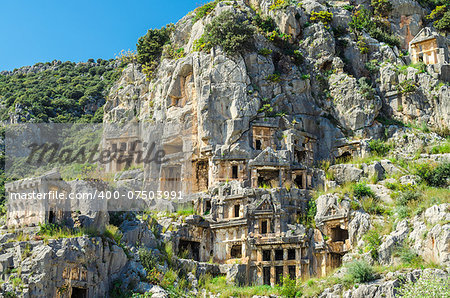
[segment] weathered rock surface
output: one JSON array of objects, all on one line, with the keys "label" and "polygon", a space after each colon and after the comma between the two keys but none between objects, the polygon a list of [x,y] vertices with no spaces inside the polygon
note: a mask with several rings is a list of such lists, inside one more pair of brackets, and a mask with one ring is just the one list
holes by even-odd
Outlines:
[{"label": "weathered rock surface", "polygon": [[335,181],[339,184],[343,184],[346,182],[357,182],[363,177],[364,171],[356,166],[357,165],[347,164],[338,164],[330,167],[330,171],[333,173],[333,177]]},{"label": "weathered rock surface", "polygon": [[355,246],[362,237],[370,228],[370,216],[366,212],[359,210],[358,210],[351,213],[351,220],[349,223],[349,236],[350,242]]},{"label": "weathered rock surface", "polygon": [[[64,289],[67,285],[78,286],[84,288],[89,288],[89,293],[95,296],[102,296],[108,292],[112,281],[118,278],[128,263],[128,259],[122,248],[104,241],[99,237],[85,237],[80,237],[55,240],[49,240],[48,245],[41,241],[7,243],[2,245],[3,250],[11,253],[1,254],[6,256],[4,264],[11,266],[10,259],[14,258],[14,265],[7,268],[21,268],[21,278],[25,288],[24,297],[52,297],[58,289]],[[1,285],[4,292],[12,290],[10,282]]]},{"label": "weathered rock surface", "polygon": [[395,248],[401,247],[404,241],[407,237],[410,230],[408,224],[408,220],[403,220],[397,224],[396,230],[387,236],[383,237],[382,242],[378,250],[378,260],[380,264],[387,265],[391,263],[392,256],[394,252]]},{"label": "weathered rock surface", "polygon": [[443,264],[450,264],[450,233],[449,214],[448,210],[449,204],[443,204],[441,205],[436,205],[429,208],[424,212],[423,217],[416,217],[413,223],[413,229],[409,235],[414,251],[420,255],[425,261]]},{"label": "weathered rock surface", "polygon": [[372,98],[368,97],[364,97],[363,92],[358,85],[356,79],[351,77],[344,73],[340,74],[332,75],[329,80],[331,96],[333,97],[334,109],[334,116],[346,130],[357,130],[371,125],[377,116],[382,104],[380,99],[376,96]]},{"label": "weathered rock surface", "polygon": [[389,272],[384,277],[368,283],[361,283],[351,289],[344,291],[343,287],[340,283],[330,288],[326,289],[318,296],[324,298],[336,298],[341,297],[350,298],[354,298],[377,297],[375,298],[388,297],[392,298],[398,296],[398,288],[406,282],[414,282],[422,277],[426,278],[433,276],[446,280],[448,277],[448,272],[440,269],[427,269],[423,270],[414,270],[406,273],[398,271],[399,272]]}]

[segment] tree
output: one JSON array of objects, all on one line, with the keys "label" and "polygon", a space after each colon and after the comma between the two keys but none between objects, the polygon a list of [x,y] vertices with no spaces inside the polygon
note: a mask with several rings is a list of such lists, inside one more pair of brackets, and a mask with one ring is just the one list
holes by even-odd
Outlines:
[{"label": "tree", "polygon": [[164,45],[169,42],[170,38],[170,34],[172,31],[173,25],[169,25],[160,29],[149,29],[147,33],[143,36],[138,39],[137,50],[137,58],[138,62],[142,64],[147,65],[154,61],[157,61],[161,56]]},{"label": "tree", "polygon": [[252,42],[255,29],[252,25],[250,25],[248,20],[243,21],[239,16],[229,11],[225,11],[213,19],[211,23],[206,26],[204,35],[197,41],[196,46],[197,49],[203,49],[208,50],[214,46],[221,46],[225,52],[230,55],[233,55],[244,50],[253,48],[253,44]]},{"label": "tree", "polygon": [[443,31],[450,32],[450,10],[446,12],[440,20],[435,21],[434,25],[439,31]]}]

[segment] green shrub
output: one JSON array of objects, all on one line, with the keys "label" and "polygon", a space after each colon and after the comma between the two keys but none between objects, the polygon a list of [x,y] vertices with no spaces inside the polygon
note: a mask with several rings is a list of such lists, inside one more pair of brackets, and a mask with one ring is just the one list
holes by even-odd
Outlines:
[{"label": "green shrub", "polygon": [[361,206],[367,213],[372,214],[376,214],[380,215],[384,213],[385,211],[383,207],[379,204],[379,200],[377,198],[369,197],[361,200]]},{"label": "green shrub", "polygon": [[267,57],[268,56],[272,54],[272,50],[271,49],[263,48],[259,50],[258,53],[259,54]]},{"label": "green shrub", "polygon": [[450,32],[450,10],[448,11],[447,11],[441,19],[434,22],[434,27],[440,31]]},{"label": "green shrub", "polygon": [[253,26],[249,24],[248,20],[243,21],[235,14],[229,11],[225,11],[213,19],[212,22],[205,27],[205,32],[200,39],[195,42],[195,50],[209,50],[215,46],[220,46],[229,55],[234,55],[245,50],[251,50],[253,47],[252,39],[255,31]]},{"label": "green shrub", "polygon": [[426,163],[422,164],[418,164],[415,166],[414,173],[420,177],[426,183],[430,186],[435,187],[444,187],[448,186],[448,182],[450,178],[450,162],[445,162],[436,166]]},{"label": "green shrub", "polygon": [[284,276],[282,279],[282,283],[281,287],[279,284],[279,294],[283,297],[291,298],[294,297],[300,297],[301,293],[299,285],[297,285],[297,281],[294,279],[292,279],[288,276]]},{"label": "green shrub", "polygon": [[406,244],[401,247],[396,250],[398,251],[394,254],[399,257],[403,263],[409,266],[414,266],[416,267],[422,264],[423,262],[422,258],[409,247]]},{"label": "green shrub", "polygon": [[374,271],[373,269],[367,262],[363,261],[355,261],[353,262],[348,264],[347,269],[348,269],[347,278],[351,280],[356,283],[361,283],[368,282],[374,280]]},{"label": "green shrub", "polygon": [[174,255],[173,246],[172,242],[166,242],[164,246],[164,251],[167,258],[167,261],[170,263],[168,264],[172,264],[172,263],[174,259]]},{"label": "green shrub", "polygon": [[366,9],[363,8],[353,13],[352,20],[349,24],[350,29],[353,31],[364,31],[368,33],[372,37],[391,46],[400,46],[400,41],[395,36],[391,35],[390,31],[390,27],[386,24],[382,22],[377,22],[377,19],[373,17],[372,13]]},{"label": "green shrub", "polygon": [[170,35],[173,30],[173,25],[169,25],[160,29],[149,29],[147,33],[143,36],[138,39],[137,50],[137,58],[138,62],[144,65],[149,65],[153,62],[157,62],[162,54],[163,48],[165,44],[169,43],[170,39]]},{"label": "green shrub", "polygon": [[140,248],[138,252],[138,254],[140,262],[146,270],[148,272],[153,268],[155,267],[158,262],[153,253],[152,250],[147,249],[143,248]]},{"label": "green shrub", "polygon": [[315,225],[315,218],[317,211],[317,207],[316,203],[314,199],[310,199],[308,202],[308,206],[306,218],[306,226],[310,227],[314,227]]},{"label": "green shrub", "polygon": [[178,276],[177,272],[172,269],[170,269],[165,272],[160,284],[162,287],[166,289],[170,287],[173,287],[173,285],[178,278]]},{"label": "green shrub", "polygon": [[283,33],[282,34],[279,30],[275,30],[267,33],[266,36],[269,41],[273,42],[279,46],[281,48],[282,48],[286,45],[283,44],[291,39],[291,35],[290,35]]},{"label": "green shrub", "polygon": [[181,216],[185,216],[195,214],[195,210],[191,207],[188,208],[180,209],[176,211],[176,215],[180,217]]},{"label": "green shrub", "polygon": [[371,14],[368,10],[363,8],[355,12],[352,17],[352,21],[349,23],[349,27],[354,30],[361,31],[363,31],[369,29],[373,26],[373,23]]},{"label": "green shrub", "polygon": [[171,44],[165,44],[163,48],[163,55],[165,58],[174,59],[179,59],[185,57],[185,55],[184,48],[176,48]]},{"label": "green shrub", "polygon": [[298,66],[304,62],[304,58],[302,53],[298,50],[294,50],[291,56],[293,59],[294,64]]},{"label": "green shrub", "polygon": [[426,16],[426,19],[431,20],[435,20],[442,17],[445,13],[447,9],[446,6],[447,5],[439,5],[435,7],[430,14]]},{"label": "green shrub", "polygon": [[360,87],[360,92],[363,96],[364,98],[369,100],[374,98],[374,90],[370,84],[368,83],[368,79],[365,77],[361,77],[358,81],[359,89]]},{"label": "green shrub", "polygon": [[277,10],[285,8],[291,5],[297,5],[298,3],[298,1],[294,0],[275,0],[273,4],[268,8],[271,10]]},{"label": "green shrub", "polygon": [[370,60],[370,61],[365,63],[365,66],[367,70],[371,73],[377,73],[379,70],[379,64],[378,60]]},{"label": "green shrub", "polygon": [[342,8],[348,11],[352,12],[354,8],[354,5],[347,5],[349,4],[342,6]]},{"label": "green shrub", "polygon": [[424,272],[420,278],[416,281],[408,280],[398,288],[398,296],[406,298],[427,297],[450,297],[450,284],[448,281],[448,276],[440,276],[436,274],[429,272]]},{"label": "green shrub", "polygon": [[[432,11],[426,18],[434,21],[433,25],[434,23],[435,28],[441,31],[446,32],[444,31],[450,32],[450,6],[447,2],[446,6],[443,2],[442,5],[437,5]],[[438,3],[436,4],[440,4],[442,3]]]},{"label": "green shrub", "polygon": [[273,73],[275,74],[268,75],[266,78],[266,80],[271,81],[269,82],[277,83],[281,82],[281,77],[279,73]]},{"label": "green shrub", "polygon": [[131,291],[122,289],[122,280],[118,279],[117,279],[112,282],[112,285],[109,291],[109,297],[114,298],[120,298],[127,297],[131,297],[132,294]]},{"label": "green shrub", "polygon": [[263,32],[267,33],[270,32],[277,30],[277,27],[275,21],[269,16],[265,17],[261,17],[261,16],[258,12],[252,19],[252,24],[262,31]]},{"label": "green shrub", "polygon": [[438,165],[432,172],[429,181],[430,186],[437,187],[444,187],[448,186],[448,184],[450,177],[450,162],[446,162]]},{"label": "green shrub", "polygon": [[396,198],[396,204],[399,206],[406,206],[411,202],[420,199],[421,195],[418,191],[414,190],[407,190],[403,192]]},{"label": "green shrub", "polygon": [[371,4],[374,9],[375,14],[382,16],[385,16],[389,14],[392,10],[392,5],[390,2],[390,0],[372,0],[371,3]]},{"label": "green shrub", "polygon": [[381,244],[381,238],[377,231],[373,230],[371,230],[365,234],[363,238],[367,243],[367,248],[370,253],[373,260],[377,260],[378,258],[378,249]]},{"label": "green shrub", "polygon": [[445,142],[441,143],[440,144],[433,147],[432,148],[430,153],[433,154],[441,154],[450,153],[450,139],[447,139]]},{"label": "green shrub", "polygon": [[387,144],[383,141],[378,139],[374,140],[371,140],[369,143],[369,147],[371,151],[372,152],[379,156],[385,156],[391,149],[393,147]]},{"label": "green shrub", "polygon": [[192,22],[194,23],[198,21],[200,19],[206,16],[216,7],[217,3],[221,1],[222,0],[215,0],[195,9],[193,13],[194,13],[194,17],[192,18]]},{"label": "green shrub", "polygon": [[364,183],[357,183],[353,185],[352,190],[353,194],[355,198],[360,199],[364,197],[369,197],[374,198],[376,197],[374,192],[371,190],[369,186],[368,186]]},{"label": "green shrub", "polygon": [[397,90],[402,94],[411,93],[415,92],[417,89],[417,84],[411,79],[406,79],[398,84],[397,86]]},{"label": "green shrub", "polygon": [[159,271],[158,270],[156,267],[154,267],[149,270],[147,270],[147,279],[149,283],[157,285],[160,285],[161,281],[163,277],[163,273]]},{"label": "green shrub", "polygon": [[406,206],[398,206],[396,209],[397,214],[399,219],[404,219],[409,217],[410,213],[410,211],[408,207]]},{"label": "green shrub", "polygon": [[115,226],[111,224],[107,224],[109,225],[106,225],[106,228],[104,232],[104,236],[105,236],[116,241],[118,243],[120,243],[121,240],[123,235],[122,234],[118,227]]},{"label": "green shrub", "polygon": [[369,49],[365,39],[361,36],[358,37],[357,46],[361,54],[365,54],[369,53]]},{"label": "green shrub", "polygon": [[322,11],[318,12],[312,11],[311,14],[310,20],[314,22],[321,22],[325,25],[327,25],[332,21],[333,15],[331,12],[326,11]]}]

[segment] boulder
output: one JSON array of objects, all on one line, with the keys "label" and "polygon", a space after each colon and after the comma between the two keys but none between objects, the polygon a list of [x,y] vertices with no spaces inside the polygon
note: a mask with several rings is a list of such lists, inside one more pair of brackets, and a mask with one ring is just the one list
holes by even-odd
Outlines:
[{"label": "boulder", "polygon": [[329,81],[331,97],[333,98],[333,115],[345,129],[352,130],[357,130],[371,125],[377,116],[382,104],[381,99],[376,95],[367,95],[365,98],[364,91],[359,86],[356,79],[344,73],[330,75]]},{"label": "boulder", "polygon": [[335,181],[339,184],[343,184],[347,182],[357,182],[363,177],[364,171],[356,166],[351,164],[338,164],[336,165],[330,166],[329,170],[333,175]]},{"label": "boulder", "polygon": [[450,222],[450,204],[448,203],[447,203],[439,205],[435,205],[425,210],[424,216],[428,224],[429,223],[430,223],[434,225],[440,222]]},{"label": "boulder", "polygon": [[391,262],[392,255],[394,252],[395,248],[401,246],[403,242],[407,237],[410,230],[408,224],[408,220],[403,220],[397,224],[396,230],[392,232],[392,233],[388,235],[383,237],[382,243],[378,249],[378,260],[380,264],[385,265],[389,265]]},{"label": "boulder", "polygon": [[385,179],[384,178],[385,170],[380,162],[375,162],[367,166],[367,175],[369,178],[374,177],[377,181]]},{"label": "boulder", "polygon": [[405,186],[410,185],[415,185],[420,181],[420,177],[416,175],[407,175],[400,177],[399,180],[400,183]]},{"label": "boulder", "polygon": [[121,224],[120,229],[123,233],[121,241],[131,246],[136,246],[148,248],[152,249],[157,247],[157,241],[155,237],[146,224],[146,223],[136,220],[132,221],[126,220]]},{"label": "boulder", "polygon": [[381,160],[380,162],[384,170],[385,174],[390,176],[395,174],[400,173],[403,171],[395,165],[389,160]]},{"label": "boulder", "polygon": [[355,246],[362,237],[370,228],[370,215],[362,210],[358,210],[351,213],[351,219],[349,223],[349,239],[351,244]]},{"label": "boulder", "polygon": [[328,211],[332,206],[335,210],[337,207],[336,214],[347,215],[349,211],[350,207],[348,200],[341,200],[337,194],[325,194],[318,197],[316,201],[317,210],[315,218],[316,222],[320,222],[322,218],[328,215]]},{"label": "boulder", "polygon": [[376,197],[385,203],[389,204],[393,203],[393,201],[390,195],[391,194],[391,190],[381,184],[369,184],[368,187],[374,192]]},{"label": "boulder", "polygon": [[157,285],[154,285],[149,292],[151,293],[151,297],[154,298],[168,298],[169,296],[169,294],[161,287]]},{"label": "boulder", "polygon": [[246,276],[246,265],[240,264],[232,264],[228,269],[226,273],[226,279],[228,284],[233,285],[241,286],[245,284]]},{"label": "boulder", "polygon": [[450,224],[445,223],[449,221],[449,215],[447,209],[449,204],[444,204],[440,205],[436,205],[429,208],[423,213],[423,219],[429,224],[434,225],[430,229],[419,216],[415,218],[413,224],[413,229],[409,237],[412,244],[412,249],[420,255],[425,261],[445,265],[450,264]]}]

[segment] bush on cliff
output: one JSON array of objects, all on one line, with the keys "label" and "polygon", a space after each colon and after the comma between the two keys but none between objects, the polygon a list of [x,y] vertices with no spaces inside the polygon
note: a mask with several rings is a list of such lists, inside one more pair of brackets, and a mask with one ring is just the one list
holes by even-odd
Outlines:
[{"label": "bush on cliff", "polygon": [[205,27],[205,32],[200,39],[195,42],[195,49],[208,51],[215,46],[220,46],[229,55],[234,55],[242,51],[253,49],[253,44],[252,42],[255,31],[254,27],[250,24],[248,20],[243,20],[237,15],[229,11],[225,11],[213,19],[212,22]]},{"label": "bush on cliff", "polygon": [[347,275],[343,278],[346,280],[350,282],[359,283],[363,283],[371,281],[375,278],[373,268],[367,262],[363,261],[355,261],[353,262],[348,264],[347,267]]},{"label": "bush on cliff", "polygon": [[448,183],[450,179],[450,162],[445,162],[436,166],[426,163],[416,165],[414,170],[416,175],[420,176],[423,181],[430,186],[435,187],[444,187],[448,186]]}]

